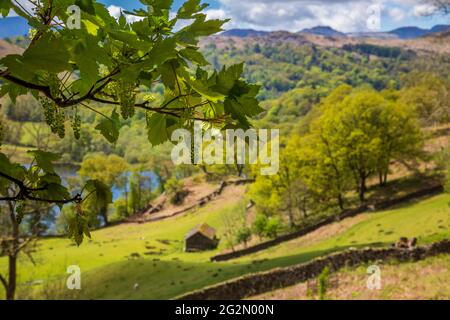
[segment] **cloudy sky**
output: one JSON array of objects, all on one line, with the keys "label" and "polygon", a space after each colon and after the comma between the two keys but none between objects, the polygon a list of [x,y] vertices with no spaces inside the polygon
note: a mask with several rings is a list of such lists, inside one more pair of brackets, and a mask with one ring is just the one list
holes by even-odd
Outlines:
[{"label": "cloudy sky", "polygon": [[[433,10],[429,5],[425,5],[422,0],[352,0],[348,1],[338,0],[208,0],[210,6],[207,11],[210,18],[229,18],[233,20],[225,27],[229,28],[251,28],[261,30],[281,30],[298,31],[302,29],[322,25],[327,25],[344,32],[359,31],[366,31],[374,26],[373,17],[379,10],[381,19],[380,24],[381,30],[390,30],[400,26],[412,25],[423,27],[430,27],[439,23],[446,23],[450,21],[441,17],[424,17],[423,15]],[[129,8],[139,6],[139,0],[100,0],[109,6],[124,7]],[[175,0],[175,7],[180,5],[184,0]]]},{"label": "cloudy sky", "polygon": [[[378,27],[382,32],[402,26],[417,26],[427,28],[437,24],[449,23],[450,19],[438,16],[423,16],[433,11],[433,8],[428,5],[424,4],[424,0],[311,0],[206,0],[210,5],[206,11],[209,18],[232,18],[231,22],[226,25],[226,29],[237,28],[251,28],[259,30],[288,30],[293,32],[316,26],[330,26],[340,31],[348,32],[357,31],[375,31]],[[136,8],[141,6],[139,0],[98,0],[107,6],[112,14],[119,15],[121,8],[128,9]],[[185,0],[174,0],[174,11],[182,4]],[[380,22],[378,25],[376,17],[380,17]]]}]

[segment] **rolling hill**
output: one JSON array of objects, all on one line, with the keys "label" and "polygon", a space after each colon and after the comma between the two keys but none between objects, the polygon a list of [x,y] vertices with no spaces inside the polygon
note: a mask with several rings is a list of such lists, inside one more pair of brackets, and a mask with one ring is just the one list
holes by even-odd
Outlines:
[{"label": "rolling hill", "polygon": [[19,54],[23,52],[23,49],[20,47],[10,43],[4,40],[0,40],[0,58],[10,54]]},{"label": "rolling hill", "polygon": [[300,33],[312,34],[324,36],[329,37],[344,37],[348,36],[344,33],[337,31],[330,27],[326,26],[319,26],[314,28],[306,29],[302,30]]},{"label": "rolling hill", "polygon": [[[209,258],[224,248],[227,219],[236,219],[245,207],[245,202],[242,201],[243,187],[226,188],[223,198],[214,201],[202,208],[171,219],[143,224],[124,224],[92,232],[92,239],[78,247],[74,246],[69,240],[62,238],[40,240],[37,245],[38,251],[34,254],[35,266],[27,259],[23,259],[19,271],[19,298],[131,299],[162,299],[173,298],[184,293],[250,273],[301,263],[331,252],[335,252],[352,246],[359,247],[370,245],[387,246],[402,236],[416,236],[421,244],[450,236],[449,232],[450,222],[449,195],[441,195],[415,203],[411,203],[392,210],[365,214],[326,226],[306,236],[256,254],[221,263],[210,263]],[[217,229],[219,236],[222,240],[218,249],[199,253],[183,253],[183,238],[185,233],[197,224],[206,222]],[[64,290],[66,269],[68,265],[79,265],[82,271],[82,290],[76,292]],[[6,268],[6,260],[0,257],[0,269]]]}]

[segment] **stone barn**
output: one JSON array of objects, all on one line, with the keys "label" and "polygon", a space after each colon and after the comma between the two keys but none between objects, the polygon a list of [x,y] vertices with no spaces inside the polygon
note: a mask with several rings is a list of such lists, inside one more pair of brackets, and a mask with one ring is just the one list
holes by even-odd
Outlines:
[{"label": "stone barn", "polygon": [[208,250],[215,249],[217,246],[219,241],[216,236],[216,230],[210,226],[206,224],[200,224],[188,232],[185,236],[185,252],[192,252]]}]

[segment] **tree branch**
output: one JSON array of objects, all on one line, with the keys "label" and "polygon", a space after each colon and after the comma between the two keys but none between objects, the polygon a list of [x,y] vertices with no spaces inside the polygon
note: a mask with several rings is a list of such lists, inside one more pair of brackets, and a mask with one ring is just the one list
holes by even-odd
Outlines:
[{"label": "tree branch", "polygon": [[18,186],[20,190],[15,196],[5,197],[0,197],[0,201],[15,201],[23,199],[26,199],[41,202],[60,204],[65,204],[74,202],[79,204],[82,200],[81,194],[78,194],[73,197],[69,199],[61,200],[55,200],[43,198],[36,197],[32,195],[33,192],[38,191],[42,191],[47,189],[47,187],[35,188],[30,188],[26,186],[23,182],[0,171],[0,176],[12,182]]}]

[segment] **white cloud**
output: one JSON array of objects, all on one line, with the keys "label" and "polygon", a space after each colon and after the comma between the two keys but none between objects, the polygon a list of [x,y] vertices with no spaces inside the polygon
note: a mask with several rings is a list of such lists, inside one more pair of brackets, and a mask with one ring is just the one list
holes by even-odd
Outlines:
[{"label": "white cloud", "polygon": [[405,19],[406,15],[406,13],[401,9],[397,7],[396,7],[388,10],[389,15],[395,22],[399,22]]},{"label": "white cloud", "polygon": [[[111,5],[107,8],[111,16],[117,19],[119,18],[124,9],[118,6],[112,5]],[[142,20],[143,19],[142,17],[138,17],[136,16],[123,13],[128,23],[131,23]]]},{"label": "white cloud", "polygon": [[228,18],[228,13],[223,9],[208,9],[203,12],[207,15],[207,18],[208,20],[219,19],[223,20]]},{"label": "white cloud", "polygon": [[[320,25],[327,25],[332,27],[341,31],[349,31],[362,30],[366,29],[367,21],[371,14],[368,10],[369,5],[380,2],[381,1],[359,0],[342,1],[340,0],[331,1],[321,0],[312,1],[300,0],[283,0],[279,1],[259,0],[220,0],[222,8],[234,22],[233,24],[243,28],[253,28],[263,30],[281,30],[298,31],[302,29]],[[231,28],[228,24],[226,28]]]},{"label": "white cloud", "polygon": [[219,0],[221,8],[216,10],[227,14],[222,18],[232,18],[232,23],[227,24],[225,28],[251,28],[261,30],[279,30],[298,31],[302,29],[322,25],[327,25],[344,32],[361,31],[368,31],[368,23],[374,14],[369,9],[376,5],[380,7],[381,28],[385,29],[382,24],[389,24],[404,21],[414,16],[412,8],[417,12],[424,12],[423,0],[276,0]]},{"label": "white cloud", "polygon": [[432,14],[438,9],[434,6],[429,4],[420,4],[414,6],[412,11],[414,16],[419,17],[423,16],[427,16]]}]

